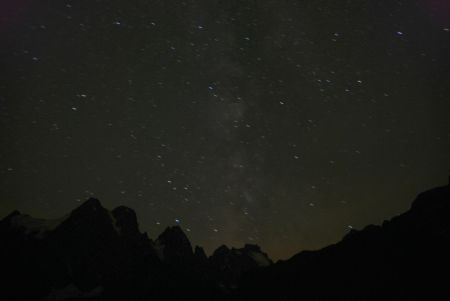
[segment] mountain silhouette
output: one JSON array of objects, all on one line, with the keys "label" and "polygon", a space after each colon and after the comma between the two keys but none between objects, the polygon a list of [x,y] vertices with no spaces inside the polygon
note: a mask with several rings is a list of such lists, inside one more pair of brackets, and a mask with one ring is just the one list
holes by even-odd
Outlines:
[{"label": "mountain silhouette", "polygon": [[225,287],[233,287],[227,281],[237,282],[243,272],[261,266],[258,258],[266,256],[258,247],[253,249],[252,258],[246,253],[232,255],[235,261],[242,257],[245,263],[231,278],[227,273],[222,276],[220,262],[207,257],[203,249],[197,245],[193,251],[190,241],[179,226],[169,227],[154,241],[139,230],[136,214],[132,209],[122,206],[109,211],[102,206],[99,200],[91,198],[63,218],[55,220],[36,219],[30,216],[14,211],[0,222],[0,258],[4,280],[2,294],[6,296],[6,300],[75,300],[79,299],[120,300],[140,300],[146,297],[153,297],[161,299],[184,299],[201,291],[203,296],[216,299],[225,296]]},{"label": "mountain silhouette", "polygon": [[301,300],[394,300],[450,298],[450,293],[446,288],[450,263],[450,189],[448,185],[420,193],[408,211],[385,222],[381,226],[370,225],[359,231],[351,230],[340,242],[316,251],[303,251],[286,260],[275,263],[256,245],[247,244],[242,248],[230,248],[222,245],[208,257],[200,246],[193,248],[188,238],[179,226],[168,227],[154,241],[140,231],[135,211],[122,205],[110,211],[103,207],[99,200],[91,198],[62,218],[53,220],[37,219],[16,210],[0,221],[0,257],[3,277],[1,293],[2,300],[153,300]]},{"label": "mountain silhouette", "polygon": [[385,222],[381,226],[369,225],[360,231],[352,230],[338,243],[316,251],[304,251],[286,261],[280,262],[261,271],[246,274],[240,285],[239,299],[245,300],[246,298],[259,299],[296,300],[303,298],[310,300],[421,300],[450,299],[450,292],[447,288],[450,267],[450,185],[420,193],[408,211]]}]

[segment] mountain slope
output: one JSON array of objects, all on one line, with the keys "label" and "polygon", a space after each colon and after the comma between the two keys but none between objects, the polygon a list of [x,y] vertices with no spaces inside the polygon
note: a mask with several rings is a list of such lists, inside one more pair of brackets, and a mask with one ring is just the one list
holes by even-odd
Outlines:
[{"label": "mountain slope", "polygon": [[410,210],[378,226],[370,225],[360,231],[353,230],[340,242],[320,250],[302,252],[283,262],[278,263],[263,271],[247,274],[241,283],[240,297],[258,299],[274,298],[285,300],[295,300],[302,298],[309,300],[410,300],[420,297],[427,299],[434,297],[450,297],[450,293],[447,289],[448,275],[450,268],[450,187],[446,185],[420,194],[413,203]]}]

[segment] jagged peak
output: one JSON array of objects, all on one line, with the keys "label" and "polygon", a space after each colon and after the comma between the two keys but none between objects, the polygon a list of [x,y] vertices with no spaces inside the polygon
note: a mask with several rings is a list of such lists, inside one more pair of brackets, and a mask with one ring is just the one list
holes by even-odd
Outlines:
[{"label": "jagged peak", "polygon": [[104,208],[103,207],[101,203],[98,199],[94,198],[91,197],[79,206],[79,208],[82,207],[100,208]]},{"label": "jagged peak", "polygon": [[180,226],[176,225],[174,226],[170,226],[168,227],[159,235],[158,240],[164,242],[167,240],[171,240],[173,238],[182,238],[180,239],[189,241],[186,235]]},{"label": "jagged peak", "polygon": [[261,251],[261,247],[259,245],[253,244],[245,244],[243,250],[243,251],[258,252],[260,253]]},{"label": "jagged peak", "polygon": [[222,245],[220,246],[213,252],[212,257],[214,257],[220,255],[229,253],[232,250],[225,245]]},{"label": "jagged peak", "polygon": [[4,218],[3,221],[7,221],[13,218],[14,217],[22,215],[22,213],[20,211],[16,210],[13,211]]},{"label": "jagged peak", "polygon": [[194,253],[197,254],[203,254],[207,255],[206,254],[204,250],[201,246],[196,245],[195,248],[195,249]]},{"label": "jagged peak", "polygon": [[104,213],[108,211],[104,208],[99,200],[95,198],[90,198],[84,202],[79,206],[76,208],[71,212],[71,216],[77,215],[81,215],[86,216],[86,215],[90,216],[93,214]]},{"label": "jagged peak", "polygon": [[207,257],[206,253],[203,248],[199,246],[195,246],[194,254],[195,258],[199,261],[206,261],[208,257]]},{"label": "jagged peak", "polygon": [[163,233],[161,233],[155,243],[155,251],[159,254],[159,258],[165,261],[174,263],[175,262],[183,262],[187,259],[189,260],[193,258],[194,255],[191,244],[188,238],[179,226],[172,226],[166,228]]},{"label": "jagged peak", "polygon": [[234,248],[234,247],[230,249],[227,245],[222,245],[216,249],[213,253],[213,257],[215,255],[226,254],[231,252],[238,253],[243,253],[245,254],[253,252],[258,253],[262,253],[261,248],[261,247],[255,244],[245,244],[244,247],[240,248]]},{"label": "jagged peak", "polygon": [[136,214],[134,210],[132,208],[125,206],[122,205],[117,207],[112,210],[113,213],[121,213],[134,214],[134,215]]},{"label": "jagged peak", "polygon": [[128,234],[134,234],[132,235],[140,234],[138,225],[137,216],[134,210],[128,207],[124,206],[119,206],[111,211],[111,216],[114,225],[116,229],[119,229],[119,233],[123,234],[127,233]]},{"label": "jagged peak", "polygon": [[88,233],[91,235],[97,234],[103,231],[107,231],[109,234],[109,228],[118,234],[120,234],[120,229],[116,226],[116,222],[111,212],[102,206],[99,200],[95,198],[90,198],[79,206],[72,210],[66,220],[56,230],[58,235],[66,233],[68,231],[75,231],[72,229],[77,229],[77,231]]},{"label": "jagged peak", "polygon": [[274,263],[273,262],[266,253],[262,252],[261,247],[257,245],[253,244],[246,244],[241,248],[229,248],[225,245],[221,246],[215,250],[210,258],[212,261],[218,260],[220,261],[226,258],[249,258],[254,261],[257,266],[268,266]]},{"label": "jagged peak", "polygon": [[128,207],[124,206],[119,206],[112,210],[111,213],[118,222],[120,223],[124,222],[134,226],[137,226],[138,222],[137,221],[137,217],[136,212],[132,209]]}]

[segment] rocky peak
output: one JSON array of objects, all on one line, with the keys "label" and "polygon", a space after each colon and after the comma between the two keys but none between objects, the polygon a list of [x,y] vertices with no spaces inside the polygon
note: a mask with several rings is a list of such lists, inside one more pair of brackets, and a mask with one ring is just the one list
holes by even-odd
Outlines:
[{"label": "rocky peak", "polygon": [[258,245],[251,244],[247,244],[242,248],[235,248],[229,249],[227,246],[223,245],[214,251],[212,256],[210,258],[211,263],[216,266],[223,267],[227,266],[231,268],[243,268],[245,269],[255,267],[263,266],[267,266],[272,264],[272,260],[268,257],[266,253],[263,253]]},{"label": "rocky peak", "polygon": [[243,248],[241,249],[240,250],[244,251],[243,252],[247,254],[252,252],[261,253],[261,249],[260,246],[253,244],[245,244]]},{"label": "rocky peak", "polygon": [[12,212],[3,219],[2,221],[7,222],[9,222],[13,217],[17,216],[22,215],[20,211],[16,210],[15,210]]},{"label": "rocky peak", "polygon": [[206,262],[207,260],[207,256],[203,248],[199,246],[197,246],[195,247],[194,256],[197,262]]},{"label": "rocky peak", "polygon": [[89,199],[73,210],[70,214],[67,222],[82,223],[87,224],[85,225],[92,224],[97,224],[102,221],[110,220],[108,210],[104,208],[98,199],[93,198],[89,198]]},{"label": "rocky peak", "polygon": [[273,263],[272,261],[266,253],[262,252],[260,246],[252,244],[246,244],[243,249],[241,249],[243,253],[252,258],[258,266],[268,266],[272,264]]},{"label": "rocky peak", "polygon": [[229,254],[231,251],[226,245],[222,245],[216,249],[211,257],[215,257],[222,256]]},{"label": "rocky peak", "polygon": [[111,211],[113,219],[114,226],[121,235],[130,236],[140,235],[136,214],[134,210],[130,208],[124,206],[120,206]]},{"label": "rocky peak", "polygon": [[106,210],[102,205],[98,199],[94,198],[90,198],[87,200],[78,207],[71,212],[74,213],[78,213],[78,212],[82,213],[86,213],[98,211]]},{"label": "rocky peak", "polygon": [[70,240],[74,237],[83,237],[84,240],[89,239],[94,240],[102,237],[112,239],[118,236],[117,228],[115,228],[114,222],[109,211],[103,207],[98,199],[90,198],[72,211],[68,217],[55,229],[55,235],[66,237],[64,239]]},{"label": "rocky peak", "polygon": [[174,227],[169,227],[157,238],[156,244],[159,250],[160,256],[164,261],[169,262],[175,262],[179,263],[188,260],[192,260],[194,255],[191,244],[189,240],[185,234],[179,226],[172,226]]}]

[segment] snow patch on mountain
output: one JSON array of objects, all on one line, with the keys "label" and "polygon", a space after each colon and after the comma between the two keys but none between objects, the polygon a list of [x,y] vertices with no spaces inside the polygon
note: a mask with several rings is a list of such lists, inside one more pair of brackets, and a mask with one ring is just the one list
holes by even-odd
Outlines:
[{"label": "snow patch on mountain", "polygon": [[258,252],[250,252],[249,256],[256,262],[258,266],[262,267],[266,267],[271,265],[271,262],[266,255],[263,254]]},{"label": "snow patch on mountain", "polygon": [[118,235],[121,235],[121,229],[117,224],[117,220],[114,216],[111,211],[108,211],[108,214],[111,220],[112,224],[114,228],[114,229]]},{"label": "snow patch on mountain", "polygon": [[11,226],[18,228],[23,228],[26,234],[33,234],[35,237],[40,239],[43,238],[46,232],[52,231],[56,228],[70,216],[68,215],[58,219],[50,219],[48,220],[44,219],[34,218],[28,215],[22,214],[11,217]]}]

